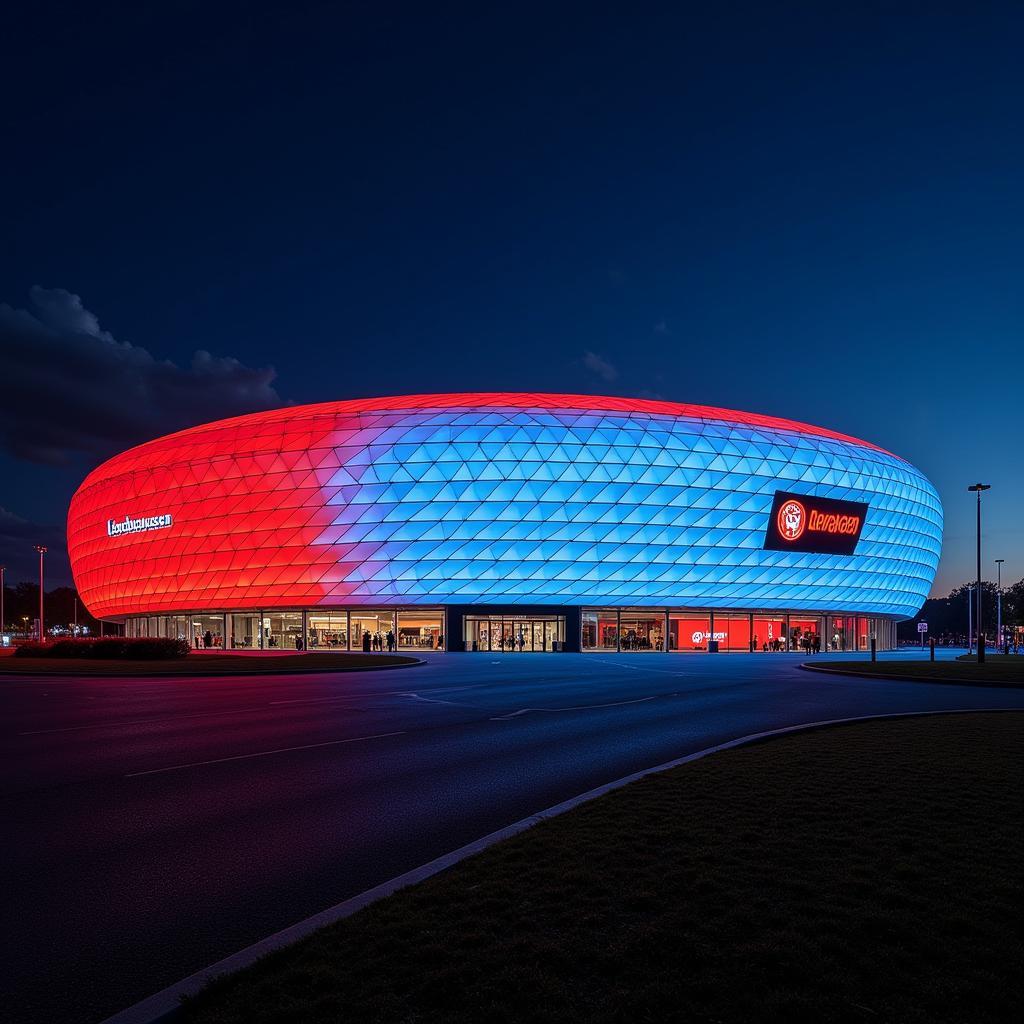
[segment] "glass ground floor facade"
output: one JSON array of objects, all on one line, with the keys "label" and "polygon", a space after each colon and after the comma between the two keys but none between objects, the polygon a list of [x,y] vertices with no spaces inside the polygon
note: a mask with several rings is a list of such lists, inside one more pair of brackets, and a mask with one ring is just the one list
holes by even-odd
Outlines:
[{"label": "glass ground floor facade", "polygon": [[896,647],[896,622],[886,618],[858,615],[818,614],[794,612],[705,611],[682,609],[605,608],[581,610],[581,651],[602,651],[697,652],[701,651],[777,653],[787,651],[814,653],[825,651],[867,651],[875,638],[877,650]]},{"label": "glass ground floor facade", "polygon": [[127,618],[125,626],[127,636],[175,637],[187,640],[192,648],[210,650],[408,651],[444,649],[444,609],[353,608],[349,609],[248,611],[167,615]]},{"label": "glass ground floor facade", "polygon": [[711,610],[664,607],[540,607],[536,608],[461,606],[426,608],[350,608],[201,612],[129,617],[124,621],[127,636],[179,637],[200,650],[269,651],[454,651],[504,653],[575,651],[613,653],[757,652],[762,653],[868,651],[873,638],[879,651],[896,647],[896,619],[832,612]]}]

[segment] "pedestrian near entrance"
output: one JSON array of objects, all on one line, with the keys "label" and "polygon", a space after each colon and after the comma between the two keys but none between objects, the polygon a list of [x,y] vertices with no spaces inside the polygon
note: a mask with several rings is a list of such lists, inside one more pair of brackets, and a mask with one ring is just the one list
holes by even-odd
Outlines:
[{"label": "pedestrian near entrance", "polygon": [[393,633],[390,629],[386,635],[386,642],[387,650],[389,653],[394,651],[395,647],[395,638]]}]

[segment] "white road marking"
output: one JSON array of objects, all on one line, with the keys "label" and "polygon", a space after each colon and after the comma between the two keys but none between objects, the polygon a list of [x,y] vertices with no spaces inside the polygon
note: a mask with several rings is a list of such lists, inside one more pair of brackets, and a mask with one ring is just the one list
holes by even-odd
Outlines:
[{"label": "white road marking", "polygon": [[[390,696],[406,696],[411,691],[373,691],[371,692],[347,693],[324,697],[306,698],[296,698],[285,700],[271,701],[268,706],[294,705],[301,704],[310,704],[350,700],[360,698],[374,698]],[[468,684],[463,686],[445,687],[439,688],[434,692],[458,692],[464,690],[478,688],[488,685],[482,684]]]},{"label": "white road marking", "polygon": [[[452,702],[426,698],[409,691],[377,691],[371,692],[348,693],[318,698],[298,698],[274,701],[246,708],[192,713],[160,717],[83,724],[74,726],[32,730],[18,732],[18,736],[33,736],[96,729],[128,728],[144,724],[172,723],[190,719],[256,713],[272,707],[350,701],[362,698],[375,698],[391,696],[410,697],[427,702],[456,704]],[[487,684],[471,684],[464,686],[443,688],[437,692],[458,692],[464,690],[478,688]]]},{"label": "white road marking", "polygon": [[406,697],[420,702],[440,704],[461,707],[472,707],[473,705],[460,704],[456,702],[421,696],[419,693],[409,691],[397,695]]},{"label": "white road marking", "polygon": [[674,670],[655,668],[646,665],[642,666],[625,663],[621,663],[617,661],[613,662],[598,657],[590,656],[589,660],[605,664],[611,665],[616,668],[626,668],[631,670],[640,671],[654,672],[662,674],[670,674],[681,678],[685,673]]},{"label": "white road marking", "polygon": [[492,717],[490,721],[506,721],[533,712],[565,712],[607,708],[635,704],[654,700],[666,695],[653,695],[632,700],[593,705],[565,707],[561,708],[524,708],[507,715]]},{"label": "white road marking", "polygon": [[201,761],[126,774],[124,778],[130,778],[162,773],[191,768],[272,755],[281,753],[298,751],[404,735],[406,731],[398,731],[336,740],[257,752]]}]

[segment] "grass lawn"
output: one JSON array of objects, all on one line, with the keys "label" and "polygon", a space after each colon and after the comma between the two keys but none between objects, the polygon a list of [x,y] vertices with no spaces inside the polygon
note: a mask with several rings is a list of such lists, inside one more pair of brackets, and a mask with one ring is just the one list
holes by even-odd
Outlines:
[{"label": "grass lawn", "polygon": [[1021,764],[1024,714],[988,713],[865,723],[808,732],[722,753],[633,784],[525,832],[212,985],[185,1006],[189,1024],[317,1022],[675,1022],[1006,1022],[1021,1006],[1022,841],[1024,834]]},{"label": "grass lawn", "polygon": [[[985,654],[986,663],[1007,664],[1013,664],[1024,665],[1024,654],[1005,654],[994,652],[992,648],[987,648]],[[959,662],[977,662],[977,653],[959,655],[956,660]]]},{"label": "grass lawn", "polygon": [[400,655],[351,653],[321,653],[317,652],[274,655],[191,654],[181,659],[159,660],[140,660],[45,658],[18,658],[11,656],[0,658],[0,674],[94,676],[181,676],[254,675],[320,671],[343,671],[416,664],[419,659]]},{"label": "grass lawn", "polygon": [[883,677],[919,679],[925,681],[968,683],[979,683],[995,686],[1024,684],[1024,656],[986,655],[986,662],[980,665],[974,660],[962,659],[931,662],[927,660],[917,661],[892,660],[866,661],[829,661],[825,663],[812,663],[814,667],[830,671],[872,675]]}]

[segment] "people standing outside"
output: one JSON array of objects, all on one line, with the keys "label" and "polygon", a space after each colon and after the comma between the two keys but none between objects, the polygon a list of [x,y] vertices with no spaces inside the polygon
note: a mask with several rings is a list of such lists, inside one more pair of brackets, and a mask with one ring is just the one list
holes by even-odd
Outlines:
[{"label": "people standing outside", "polygon": [[387,651],[390,653],[394,651],[395,647],[395,638],[392,631],[388,630],[386,637],[386,641]]}]

